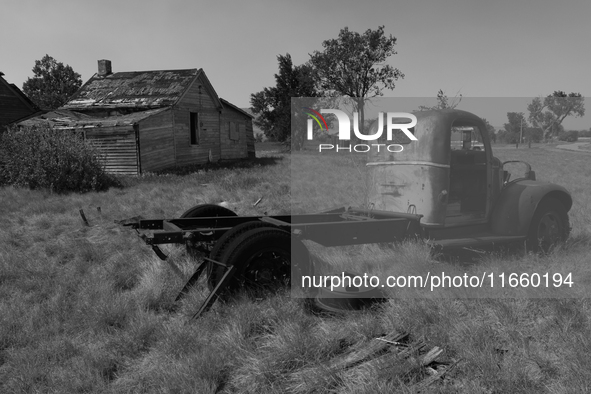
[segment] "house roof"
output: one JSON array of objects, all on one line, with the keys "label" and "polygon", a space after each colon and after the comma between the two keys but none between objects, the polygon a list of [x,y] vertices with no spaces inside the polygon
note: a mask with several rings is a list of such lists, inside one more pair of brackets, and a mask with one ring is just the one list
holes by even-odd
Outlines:
[{"label": "house roof", "polygon": [[106,127],[131,126],[146,118],[170,109],[167,107],[142,111],[124,115],[104,117],[94,117],[74,111],[60,109],[49,112],[48,113],[19,123],[19,125],[26,126],[43,125],[47,125],[53,128],[85,128]]},{"label": "house roof", "polygon": [[9,83],[3,78],[4,73],[0,72],[0,127],[6,124],[10,124],[42,113],[38,106],[31,101],[15,84]]},{"label": "house roof", "polygon": [[30,110],[36,111],[40,111],[40,108],[25,95],[15,84],[10,83],[9,85],[12,89],[15,94],[16,95],[32,109]]},{"label": "house roof", "polygon": [[96,74],[79,89],[61,109],[74,110],[79,110],[95,108],[134,108],[145,109],[156,108],[173,105],[180,99],[188,88],[199,75],[204,72],[200,69],[185,69],[181,70],[142,71],[126,72],[117,72],[103,77]]},{"label": "house roof", "polygon": [[222,98],[220,98],[220,102],[225,106],[227,106],[251,118],[254,118],[254,116],[250,113],[234,105],[226,100]]},{"label": "house roof", "polygon": [[4,84],[7,88],[13,95],[13,96],[17,98],[33,111],[40,111],[40,108],[34,103],[14,84],[7,81],[3,78],[4,73],[0,72],[0,83]]}]

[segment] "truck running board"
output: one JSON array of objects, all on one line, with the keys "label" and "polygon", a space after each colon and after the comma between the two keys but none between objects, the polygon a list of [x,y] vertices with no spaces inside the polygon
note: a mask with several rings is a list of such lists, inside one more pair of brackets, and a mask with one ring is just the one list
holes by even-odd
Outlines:
[{"label": "truck running board", "polygon": [[494,235],[486,234],[486,235],[462,238],[456,238],[436,240],[431,241],[432,245],[437,248],[460,248],[469,247],[473,248],[478,247],[496,246],[514,243],[522,242],[526,240],[526,236],[512,236]]}]

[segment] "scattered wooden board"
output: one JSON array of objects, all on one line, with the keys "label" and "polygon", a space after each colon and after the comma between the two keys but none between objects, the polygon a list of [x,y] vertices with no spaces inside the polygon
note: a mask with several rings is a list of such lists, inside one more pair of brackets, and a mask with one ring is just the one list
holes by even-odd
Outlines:
[{"label": "scattered wooden board", "polygon": [[409,382],[415,391],[419,392],[442,378],[455,367],[458,361],[438,361],[445,351],[437,346],[429,348],[423,340],[411,341],[409,333],[399,333],[395,332],[366,341],[359,342],[351,346],[349,350],[332,359],[323,365],[306,367],[291,373],[289,379],[293,382],[304,382],[312,376],[317,376],[320,369],[327,376],[340,376],[345,380],[352,376],[373,376],[377,375],[386,376],[391,375]]}]

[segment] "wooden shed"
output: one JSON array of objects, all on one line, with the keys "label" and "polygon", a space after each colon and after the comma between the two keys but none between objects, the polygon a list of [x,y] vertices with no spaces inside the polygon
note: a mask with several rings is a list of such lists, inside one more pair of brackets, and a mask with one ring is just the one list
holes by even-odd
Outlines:
[{"label": "wooden shed", "polygon": [[107,172],[120,174],[137,174],[193,164],[203,164],[211,161],[243,159],[255,156],[252,123],[252,116],[219,97],[202,69],[126,72],[112,73],[110,62],[103,60],[99,62],[99,71],[60,109],[49,114],[19,123],[25,125],[46,123],[54,127],[83,130],[86,138],[98,147],[104,154]]}]

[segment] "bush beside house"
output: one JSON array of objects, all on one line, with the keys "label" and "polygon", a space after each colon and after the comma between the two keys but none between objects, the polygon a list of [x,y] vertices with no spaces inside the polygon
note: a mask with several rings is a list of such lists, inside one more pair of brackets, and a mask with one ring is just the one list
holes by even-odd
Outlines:
[{"label": "bush beside house", "polygon": [[104,190],[118,183],[115,178],[105,173],[104,166],[100,160],[100,156],[94,147],[84,140],[83,136],[71,131],[58,130],[47,127],[27,127],[19,129],[10,128],[0,136],[0,146],[2,147],[0,173],[0,185],[12,185],[28,187],[32,189],[45,188],[57,193],[99,191]]}]

